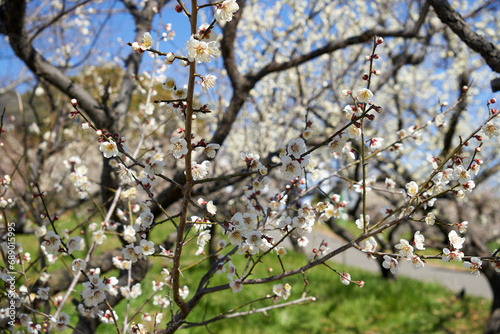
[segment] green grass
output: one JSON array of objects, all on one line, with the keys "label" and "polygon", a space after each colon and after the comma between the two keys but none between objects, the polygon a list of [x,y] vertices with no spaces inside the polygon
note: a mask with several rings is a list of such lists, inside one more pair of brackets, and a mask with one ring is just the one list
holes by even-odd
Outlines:
[{"label": "green grass", "polygon": [[[210,319],[233,308],[272,293],[272,284],[287,283],[292,284],[292,293],[288,301],[299,298],[305,290],[307,295],[317,297],[316,302],[271,310],[265,314],[261,313],[216,322],[206,325],[212,333],[242,334],[247,333],[409,333],[482,333],[489,313],[490,302],[484,299],[468,297],[461,299],[455,298],[454,293],[436,284],[428,284],[402,277],[395,281],[384,280],[380,276],[357,269],[338,266],[336,270],[349,272],[354,280],[365,280],[365,286],[360,288],[352,284],[348,286],[342,285],[337,274],[324,267],[313,269],[305,274],[308,285],[304,285],[304,281],[301,275],[289,278],[263,286],[245,286],[241,292],[233,294],[231,290],[219,292],[204,297],[195,310],[188,316],[187,321],[192,323]],[[199,268],[183,272],[187,280],[180,285],[187,284],[191,291],[188,299],[193,296],[197,281],[207,267],[203,263]],[[140,306],[152,292],[151,281],[159,278],[157,272],[149,272],[142,284],[143,295],[132,303]],[[300,254],[288,254],[284,263],[286,269],[302,264],[307,260]],[[266,277],[268,265],[274,267],[274,273],[278,272],[280,267],[274,256],[272,261],[265,263],[255,276]],[[272,305],[273,300],[265,300],[237,310],[246,311]],[[181,333],[209,333],[205,327],[194,327],[181,331]],[[228,282],[224,274],[213,278],[211,286]],[[111,325],[101,325],[99,333],[108,333],[115,330]],[[150,301],[143,311],[153,314],[158,310]],[[122,302],[116,309],[122,321],[126,303]],[[169,315],[168,310],[164,310],[164,319],[160,328],[164,326]]]},{"label": "green grass", "polygon": [[[299,275],[261,286],[253,286],[245,285],[241,292],[233,294],[231,290],[223,291],[205,296],[186,320],[191,323],[195,323],[210,319],[220,314],[249,302],[272,294],[273,284],[288,283],[292,286],[292,294],[286,302],[300,298],[305,291],[307,296],[317,297],[315,302],[302,305],[295,305],[256,314],[214,322],[204,327],[194,327],[179,331],[181,333],[220,333],[224,334],[267,333],[273,334],[284,333],[424,333],[482,333],[489,313],[491,301],[466,296],[462,299],[456,299],[454,293],[437,284],[428,284],[402,277],[394,281],[386,281],[379,275],[335,264],[331,264],[336,270],[349,272],[354,280],[364,280],[365,286],[360,288],[353,284],[346,286],[340,283],[338,275],[324,266],[315,268],[305,273],[306,286],[303,276]],[[162,280],[160,273],[163,262],[162,258],[152,258],[154,266],[141,283],[143,294],[132,302],[129,318],[152,293],[152,280]],[[184,271],[181,286],[188,285],[190,289],[189,300],[194,294],[198,282],[208,267],[208,263],[203,263]],[[265,277],[282,272],[281,266],[275,254],[271,254],[258,266],[252,278]],[[289,252],[283,259],[283,266],[288,270],[299,267],[307,262],[305,256]],[[202,257],[193,255],[197,245],[189,245],[185,251],[186,261],[181,268],[186,268]],[[32,236],[19,236],[20,241],[25,245],[25,251],[33,251],[37,244]],[[268,299],[263,301],[239,308],[239,312],[273,305],[273,301]],[[75,307],[69,302],[63,310],[71,316],[71,324],[75,326],[77,319]],[[225,273],[212,277],[209,286],[213,286],[228,283]],[[121,325],[125,314],[126,302],[122,301],[115,308]],[[159,309],[150,300],[141,311],[154,315]],[[246,264],[241,256],[234,256],[233,260],[240,274]],[[98,333],[115,333],[114,325],[102,325],[98,329]],[[151,236],[156,245],[169,233],[156,233]],[[163,329],[170,317],[169,309],[163,311],[164,318],[159,327]],[[80,300],[81,283],[71,297]],[[99,251],[115,247],[114,243],[107,243]],[[152,331],[152,323],[142,322],[147,327],[148,331]],[[62,266],[59,261],[50,271]],[[160,293],[165,296],[168,292],[166,287]],[[140,315],[132,320],[141,323]],[[118,274],[115,272],[104,275],[107,277]]]},{"label": "green grass", "polygon": [[[208,326],[213,333],[328,333],[460,333],[481,333],[489,311],[489,301],[467,297],[462,300],[457,300],[453,293],[436,284],[427,284],[401,277],[395,282],[387,281],[376,275],[350,268],[336,268],[348,271],[354,280],[364,280],[367,284],[361,289],[355,285],[343,286],[336,274],[324,267],[312,269],[306,276],[309,283],[305,288],[307,294],[317,298],[316,302],[305,305],[298,305],[270,311],[266,314],[257,314],[215,323]],[[230,293],[212,298],[209,302],[202,302],[199,311],[188,319],[188,321],[201,321],[206,311],[206,318],[238,305],[238,301],[249,300],[270,293],[271,285],[266,292],[266,287],[245,287],[237,296]],[[291,299],[300,297],[305,287],[301,276],[283,280],[293,286]],[[206,328],[190,329],[188,333],[207,333]],[[267,301],[253,307],[257,307],[272,304]],[[242,310],[247,310],[252,307],[247,307]]]}]

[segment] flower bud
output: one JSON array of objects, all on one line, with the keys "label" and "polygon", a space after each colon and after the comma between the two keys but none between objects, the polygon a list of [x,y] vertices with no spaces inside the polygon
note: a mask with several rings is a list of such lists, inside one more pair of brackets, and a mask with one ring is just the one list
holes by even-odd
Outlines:
[{"label": "flower bud", "polygon": [[77,101],[74,97],[72,100],[71,98],[71,103],[73,106],[74,107],[78,106],[77,105]]},{"label": "flower bud", "polygon": [[175,59],[175,54],[171,52],[168,52],[166,56],[166,61],[173,62]]},{"label": "flower bud", "polygon": [[141,50],[140,45],[138,42],[133,42],[131,46],[133,51],[139,51]]}]

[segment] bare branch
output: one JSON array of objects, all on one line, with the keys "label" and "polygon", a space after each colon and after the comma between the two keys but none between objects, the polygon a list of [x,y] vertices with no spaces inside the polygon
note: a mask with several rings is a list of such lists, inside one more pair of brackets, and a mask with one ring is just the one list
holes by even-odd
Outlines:
[{"label": "bare branch", "polygon": [[14,52],[36,76],[44,79],[56,87],[62,92],[69,97],[77,99],[79,104],[99,128],[106,128],[111,125],[111,121],[102,110],[102,106],[86,91],[80,86],[74,82],[56,67],[51,64],[41,55],[35,50],[28,37],[25,28],[25,19],[26,1],[14,1],[8,0],[5,5],[7,12],[7,34],[9,37],[9,42]]},{"label": "bare branch", "polygon": [[[460,14],[452,8],[447,0],[428,0],[428,3],[431,4],[441,21],[445,24],[469,47],[480,54],[492,70],[500,74],[500,50],[497,49],[496,46],[484,37],[473,31]],[[498,87],[493,81],[492,86],[493,91],[497,91],[500,90],[500,83]]]},{"label": "bare branch", "polygon": [[208,320],[202,322],[196,323],[189,323],[181,327],[181,329],[199,326],[204,326],[210,323],[224,319],[228,319],[259,313],[265,313],[270,310],[281,308],[293,305],[301,304],[307,302],[315,302],[317,298],[313,297],[303,297],[298,299],[280,304],[276,304],[269,306],[242,312],[223,314]]},{"label": "bare branch", "polygon": [[79,3],[78,3],[67,9],[66,10],[63,8],[60,13],[55,16],[43,25],[36,30],[34,34],[30,36],[29,40],[30,44],[39,34],[52,25],[68,14],[72,12],[79,7],[83,6],[92,1],[90,0],[84,0],[83,2]]}]

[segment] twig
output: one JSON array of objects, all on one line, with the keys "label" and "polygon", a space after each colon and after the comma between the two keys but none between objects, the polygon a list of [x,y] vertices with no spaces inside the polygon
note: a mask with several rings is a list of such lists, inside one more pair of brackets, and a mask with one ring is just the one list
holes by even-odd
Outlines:
[{"label": "twig", "polygon": [[277,304],[261,308],[248,311],[233,313],[225,315],[220,315],[209,320],[197,323],[189,323],[181,327],[182,329],[187,328],[198,326],[202,326],[219,320],[232,318],[244,316],[253,314],[258,313],[264,313],[270,310],[275,309],[281,308],[302,303],[307,302],[315,302],[317,297],[305,297],[281,304]]}]

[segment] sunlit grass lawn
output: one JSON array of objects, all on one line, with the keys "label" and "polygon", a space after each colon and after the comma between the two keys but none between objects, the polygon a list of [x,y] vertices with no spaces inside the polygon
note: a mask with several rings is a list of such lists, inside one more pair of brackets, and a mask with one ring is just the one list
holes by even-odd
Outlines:
[{"label": "sunlit grass lawn", "polygon": [[[366,284],[362,289],[353,284],[346,286],[340,283],[339,276],[325,267],[315,268],[305,274],[307,285],[301,275],[287,278],[269,285],[259,286],[245,286],[241,292],[234,294],[229,290],[205,296],[195,310],[186,320],[191,323],[207,320],[250,301],[272,294],[272,284],[289,283],[292,287],[292,293],[288,301],[300,298],[304,291],[310,296],[316,297],[316,302],[303,305],[296,305],[271,310],[267,312],[219,321],[200,327],[193,327],[182,331],[188,333],[292,333],[481,333],[488,317],[490,302],[484,299],[468,297],[457,299],[454,293],[436,284],[428,284],[402,277],[394,281],[388,281],[375,274],[356,269],[336,266],[337,270],[350,272],[353,280],[364,280]],[[191,292],[188,298],[192,296],[198,280],[207,268],[203,263],[196,269],[191,269],[184,273],[186,279],[184,283],[190,287]],[[133,304],[140,305],[152,291],[150,282],[154,279],[159,279],[158,274],[153,272],[147,275],[143,285],[143,295]],[[306,259],[301,254],[288,254],[284,263],[285,269],[291,269],[304,263]],[[266,277],[268,265],[274,268],[273,275],[281,270],[277,260],[266,263],[255,276]],[[265,300],[237,310],[237,312],[246,311],[272,305],[273,300]],[[226,274],[213,277],[210,286],[227,283]],[[154,315],[158,308],[150,303],[143,310]],[[124,314],[125,306],[123,302],[117,309],[117,314]],[[99,332],[106,333],[112,330],[109,324]],[[164,320],[169,317],[168,310],[164,310]]]},{"label": "sunlit grass lawn", "polygon": [[[180,331],[186,333],[226,333],[230,334],[247,333],[449,333],[482,333],[486,322],[491,302],[484,299],[468,297],[457,299],[454,293],[436,284],[428,284],[402,277],[394,281],[386,281],[378,275],[357,269],[345,267],[331,263],[339,271],[349,272],[354,280],[364,280],[365,286],[360,288],[353,284],[346,286],[341,283],[337,274],[323,266],[314,268],[306,273],[261,286],[244,286],[241,292],[234,294],[230,289],[205,296],[187,319],[187,323],[196,323],[207,320],[252,301],[272,294],[273,284],[288,283],[292,286],[292,293],[289,299],[278,304],[300,298],[304,294],[316,297],[316,302],[270,310],[266,312],[214,322],[205,326],[193,327]],[[129,318],[152,294],[152,280],[162,280],[161,271],[163,259],[153,258],[154,266],[141,283],[143,294],[131,303]],[[184,271],[181,286],[188,285],[190,292],[188,300],[193,296],[199,281],[208,268],[207,261]],[[281,266],[275,254],[270,254],[256,269],[254,277],[267,277],[281,272]],[[306,256],[289,252],[283,259],[283,265],[287,271],[307,263]],[[152,332],[152,324],[141,320],[142,313],[146,312],[153,316],[160,309],[150,300],[132,321],[143,323]],[[242,312],[273,305],[272,298],[240,308],[235,312]],[[181,268],[185,268],[197,261],[200,257],[194,255],[196,245],[185,250],[187,261]],[[119,325],[123,323],[127,302],[123,300],[115,308]],[[209,287],[229,283],[225,273],[211,277]],[[71,317],[71,324],[75,325],[78,320],[74,306],[68,303],[64,309]],[[28,250],[37,243],[33,236],[19,237]],[[99,333],[116,333],[114,326],[102,324],[98,329]],[[239,274],[244,269],[244,259],[240,256],[233,256]],[[163,310],[163,320],[158,328],[163,329],[170,316],[170,308]],[[150,237],[157,244],[169,234],[165,233],[155,233]],[[80,301],[81,283],[71,297]],[[118,246],[113,243],[106,243],[102,249],[109,249]],[[108,277],[119,273],[115,271],[104,275]],[[165,287],[160,293],[165,296],[168,292]],[[50,272],[63,266],[59,263]]]}]

